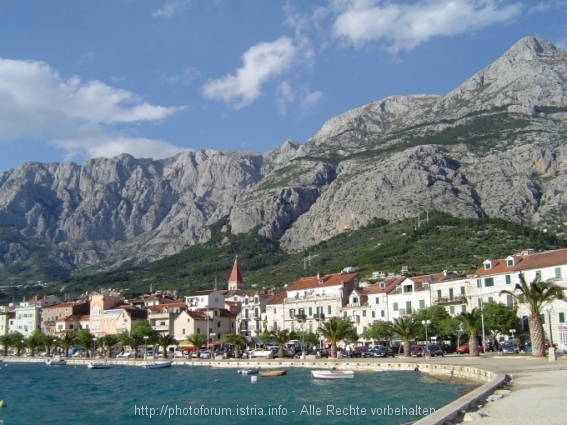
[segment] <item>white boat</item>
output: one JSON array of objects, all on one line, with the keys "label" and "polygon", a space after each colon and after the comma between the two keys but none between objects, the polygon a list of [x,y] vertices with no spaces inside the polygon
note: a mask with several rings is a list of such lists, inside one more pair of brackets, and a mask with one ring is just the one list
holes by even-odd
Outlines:
[{"label": "white boat", "polygon": [[238,370],[238,373],[241,374],[245,375],[246,374],[254,374],[259,372],[261,368],[262,367],[258,366],[256,367],[252,367]]},{"label": "white boat", "polygon": [[46,365],[50,366],[53,365],[66,365],[67,363],[68,362],[64,359],[59,357],[55,357],[46,361]]},{"label": "white boat", "polygon": [[327,380],[336,379],[350,379],[354,377],[354,372],[352,371],[325,370],[311,371],[313,378],[318,379],[323,379]]},{"label": "white boat", "polygon": [[87,365],[88,369],[107,369],[112,367],[113,365],[110,363],[96,363],[92,362]]},{"label": "white boat", "polygon": [[171,366],[173,362],[171,361],[163,361],[161,362],[156,362],[147,364],[142,366],[143,369],[149,369],[164,368],[169,367]]}]

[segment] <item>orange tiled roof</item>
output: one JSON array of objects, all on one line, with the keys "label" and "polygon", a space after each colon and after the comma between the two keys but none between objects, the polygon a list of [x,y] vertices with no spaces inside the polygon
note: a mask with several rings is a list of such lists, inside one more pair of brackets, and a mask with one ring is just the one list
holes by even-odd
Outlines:
[{"label": "orange tiled roof", "polygon": [[538,253],[534,253],[522,256],[509,256],[521,261],[513,266],[508,266],[505,259],[491,260],[493,265],[491,269],[485,271],[484,266],[477,270],[473,275],[480,276],[484,276],[498,274],[512,273],[548,267],[558,266],[567,264],[567,249],[558,249],[560,250],[547,251]]},{"label": "orange tiled roof", "polygon": [[317,276],[302,278],[297,281],[287,288],[287,291],[301,290],[310,288],[326,286],[333,286],[340,285],[349,281],[358,275],[355,273],[348,273],[344,274],[330,274],[319,277]]},{"label": "orange tiled roof", "polygon": [[268,305],[281,304],[282,304],[287,295],[287,290],[285,289],[276,295],[276,297],[269,302]]}]

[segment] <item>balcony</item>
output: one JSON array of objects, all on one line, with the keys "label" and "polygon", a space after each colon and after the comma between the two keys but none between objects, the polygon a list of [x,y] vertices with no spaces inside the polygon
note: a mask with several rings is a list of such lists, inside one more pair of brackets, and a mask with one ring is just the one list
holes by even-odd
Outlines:
[{"label": "balcony", "polygon": [[269,326],[268,329],[269,333],[270,332],[278,331],[279,329],[279,327],[277,326]]},{"label": "balcony", "polygon": [[316,320],[324,320],[325,316],[323,313],[317,313],[313,315],[313,318]]},{"label": "balcony", "polygon": [[359,324],[360,322],[360,316],[358,315],[354,315],[349,317],[350,321],[354,324]]},{"label": "balcony", "polygon": [[458,305],[462,304],[467,303],[467,299],[465,295],[458,295],[452,298],[448,297],[444,297],[438,298],[434,300],[434,304],[439,305]]}]

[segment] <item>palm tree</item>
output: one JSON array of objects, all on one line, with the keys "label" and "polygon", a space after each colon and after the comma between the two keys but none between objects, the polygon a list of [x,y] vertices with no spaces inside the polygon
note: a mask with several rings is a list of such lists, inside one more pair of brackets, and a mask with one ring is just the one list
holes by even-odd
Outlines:
[{"label": "palm tree", "polygon": [[204,334],[200,333],[195,333],[191,335],[189,335],[186,339],[186,341],[190,343],[194,348],[195,350],[196,358],[200,358],[200,352],[201,346],[202,346],[208,342],[207,338]]},{"label": "palm tree", "polygon": [[54,335],[42,334],[42,345],[45,346],[47,353],[46,352],[47,357],[51,357],[51,350],[58,340],[58,338]]},{"label": "palm tree", "polygon": [[414,317],[410,316],[402,316],[404,317],[394,318],[392,325],[392,332],[397,335],[401,338],[403,342],[404,352],[405,357],[411,357],[410,348],[410,341],[418,335],[421,331],[422,326]]},{"label": "palm tree", "polygon": [[324,322],[322,326],[320,327],[321,335],[325,338],[331,341],[331,357],[337,357],[337,343],[340,341],[345,339],[353,334],[353,327],[350,321],[345,318],[333,317],[328,321]]},{"label": "palm tree", "polygon": [[42,333],[40,330],[36,330],[30,334],[24,341],[24,346],[29,349],[31,358],[35,356],[35,349],[39,347],[43,344],[43,340],[44,338]]},{"label": "palm tree", "polygon": [[140,346],[145,345],[146,341],[141,333],[124,333],[119,336],[121,343],[130,347],[134,353],[134,358],[138,357],[138,350]]},{"label": "palm tree", "polygon": [[278,355],[280,359],[283,359],[284,355],[284,351],[285,343],[287,342],[291,339],[291,335],[288,329],[283,329],[285,330],[277,331],[273,331],[270,335],[270,340],[274,342],[278,345],[279,348]]},{"label": "palm tree", "polygon": [[240,358],[240,347],[245,344],[246,344],[246,340],[242,335],[228,334],[224,334],[221,338],[222,343],[230,344],[234,346],[235,358]]},{"label": "palm tree", "polygon": [[482,333],[482,325],[480,312],[477,308],[473,308],[472,312],[463,312],[455,318],[461,322],[463,326],[465,331],[469,336],[469,352],[470,356],[475,357],[479,357],[478,340],[478,335]]},{"label": "palm tree", "polygon": [[531,283],[527,283],[522,273],[520,273],[519,278],[520,282],[516,284],[513,291],[505,290],[501,291],[500,294],[507,294],[512,296],[519,302],[525,304],[528,308],[530,312],[529,323],[530,336],[532,344],[532,357],[542,357],[545,355],[544,336],[543,326],[540,316],[544,306],[551,303],[556,300],[565,300],[562,288],[556,284],[550,281],[542,282],[538,276]]},{"label": "palm tree", "polygon": [[162,357],[165,358],[167,357],[167,347],[170,345],[177,345],[177,341],[174,337],[169,334],[159,334],[155,336],[155,340],[156,344],[160,346],[162,349]]},{"label": "palm tree", "polygon": [[83,348],[86,354],[86,357],[89,357],[89,352],[93,346],[94,342],[95,336],[87,330],[79,330],[75,335],[75,342],[82,348]]},{"label": "palm tree", "polygon": [[10,339],[9,334],[5,334],[7,335],[1,335],[0,338],[0,344],[3,348],[3,355],[6,356],[8,355],[8,351],[10,344]]},{"label": "palm tree", "polygon": [[107,359],[111,355],[113,347],[119,343],[119,337],[115,334],[107,334],[100,338],[100,343],[104,348],[106,352],[106,355]]},{"label": "palm tree", "polygon": [[62,347],[64,351],[64,357],[67,357],[69,352],[69,348],[75,343],[75,334],[73,333],[65,333],[60,339],[60,344]]},{"label": "palm tree", "polygon": [[13,347],[17,351],[16,355],[19,356],[21,355],[22,342],[24,338],[22,334],[19,332],[14,332],[9,334],[8,335],[9,343],[9,347]]}]

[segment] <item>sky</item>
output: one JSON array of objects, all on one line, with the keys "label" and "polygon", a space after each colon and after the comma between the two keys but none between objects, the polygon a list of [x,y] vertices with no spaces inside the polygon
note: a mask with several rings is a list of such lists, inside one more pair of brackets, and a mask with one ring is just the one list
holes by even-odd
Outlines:
[{"label": "sky", "polygon": [[185,150],[205,149],[268,152],[290,139],[303,143],[313,137],[326,121],[349,110],[394,95],[425,94],[444,95],[504,54],[512,45],[525,36],[538,36],[567,49],[567,0],[300,0],[278,1],[254,0],[0,0],[0,172],[11,170],[27,161],[83,163],[87,159],[128,153],[139,158],[167,158]]}]

